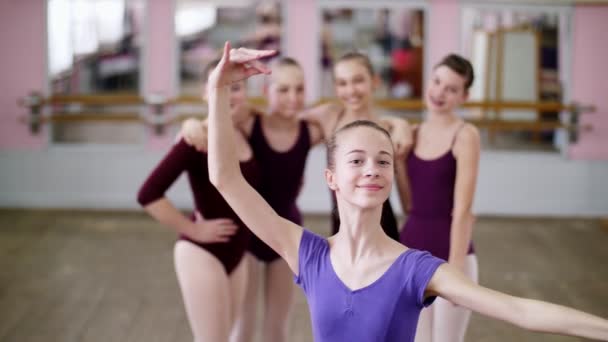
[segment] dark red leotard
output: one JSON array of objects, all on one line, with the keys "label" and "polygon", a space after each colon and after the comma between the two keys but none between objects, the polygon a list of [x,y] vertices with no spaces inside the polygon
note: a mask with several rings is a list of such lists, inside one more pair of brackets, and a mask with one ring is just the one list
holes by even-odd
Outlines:
[{"label": "dark red leotard", "polygon": [[[255,157],[262,171],[260,193],[269,204],[280,216],[297,224],[302,225],[302,217],[296,203],[302,184],[304,171],[307,158],[311,145],[308,123],[301,121],[298,136],[293,146],[285,152],[277,152],[268,143],[262,129],[262,117],[258,115],[255,119],[249,142]],[[249,251],[256,256],[259,261],[271,262],[279,258],[278,254],[267,245],[255,236],[252,236]]]},{"label": "dark red leotard", "polygon": [[[236,233],[227,243],[200,243],[184,235],[180,235],[180,239],[192,242],[214,255],[223,265],[229,275],[239,263],[248,245],[252,234],[230,207],[209,180],[207,161],[207,154],[199,151],[185,143],[183,139],[175,145],[149,176],[140,189],[138,195],[138,201],[143,207],[163,197],[165,193],[180,175],[185,171],[187,173],[196,208],[205,219],[226,218],[233,220],[239,227]],[[259,183],[260,173],[256,162],[253,158],[248,161],[240,163],[241,169],[246,180],[253,186],[257,188]]]}]

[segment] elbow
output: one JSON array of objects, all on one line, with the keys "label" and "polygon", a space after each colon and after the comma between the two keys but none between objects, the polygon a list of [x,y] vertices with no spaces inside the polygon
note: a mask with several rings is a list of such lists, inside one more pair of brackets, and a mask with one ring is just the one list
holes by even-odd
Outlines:
[{"label": "elbow", "polygon": [[512,307],[510,318],[508,320],[510,323],[522,329],[526,330],[535,331],[540,331],[537,323],[537,317],[531,314],[531,309],[532,301],[521,298],[515,298],[513,302]]},{"label": "elbow", "polygon": [[155,197],[157,198],[157,196],[155,196],[151,193],[144,187],[142,187],[138,192],[137,197],[137,201],[140,206],[143,207],[147,206],[149,204],[154,201]]},{"label": "elbow", "polygon": [[228,172],[224,171],[216,170],[218,171],[210,170],[209,171],[209,179],[211,184],[221,193],[226,189],[228,185],[231,178]]},{"label": "elbow", "polygon": [[221,193],[227,189],[230,185],[238,181],[240,175],[242,179],[242,176],[238,160],[230,161],[224,161],[217,158],[213,158],[209,157],[208,170],[209,180],[212,185]]},{"label": "elbow", "polygon": [[144,203],[145,199],[142,195],[141,192],[139,192],[136,199],[138,204],[142,207],[146,206],[145,205]]}]

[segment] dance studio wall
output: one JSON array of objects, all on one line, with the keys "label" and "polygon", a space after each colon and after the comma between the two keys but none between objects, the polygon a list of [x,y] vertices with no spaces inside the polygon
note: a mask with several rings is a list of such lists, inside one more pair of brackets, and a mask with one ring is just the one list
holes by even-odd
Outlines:
[{"label": "dance studio wall", "polygon": [[591,103],[596,105],[596,112],[582,115],[581,120],[582,125],[591,125],[592,129],[581,134],[579,141],[570,148],[570,157],[576,159],[608,160],[608,99],[606,95],[606,84],[608,77],[606,66],[606,56],[608,56],[608,39],[605,34],[608,30],[608,6],[578,6],[574,12],[573,35],[573,48],[576,53],[573,58],[572,69],[572,78],[573,82],[572,99],[583,103]]},{"label": "dance studio wall", "polygon": [[[14,2],[0,2],[0,46],[5,47],[0,62],[1,79],[0,108],[0,207],[106,208],[138,208],[135,199],[138,188],[151,169],[160,159],[171,141],[172,134],[156,137],[150,132],[148,141],[141,146],[114,148],[109,147],[57,146],[49,144],[46,132],[33,137],[24,125],[16,119],[27,112],[16,104],[18,99],[32,90],[46,91],[45,5],[43,0]],[[563,216],[604,216],[608,214],[608,163],[604,161],[574,160],[552,153],[494,152],[484,151],[482,155],[475,207],[478,214]],[[147,33],[144,57],[144,95],[155,92],[174,94],[176,85],[174,65],[175,51],[171,37],[173,24],[171,1],[148,1]],[[460,16],[459,7],[450,2],[432,1],[430,9],[430,38],[429,55],[436,59],[452,49],[458,49],[459,33],[453,26],[459,24],[441,19]],[[300,201],[303,212],[327,213],[329,209],[329,194],[323,178],[324,150],[316,147],[310,155],[306,173],[306,183]],[[584,89],[577,90],[580,85],[596,84],[596,74],[582,73],[587,78],[574,82],[573,97],[579,96],[586,101],[592,100],[603,112],[607,107],[606,97],[583,97],[590,94]],[[592,70],[605,70],[602,60],[608,53],[603,49],[599,58],[588,58],[577,50],[580,46],[575,43],[573,72],[582,63]],[[184,178],[168,194],[180,207],[189,208],[192,201]],[[577,32],[595,32],[597,27],[588,25],[603,25],[600,32],[606,32],[605,23],[584,20],[592,12],[583,9],[575,15]],[[310,47],[304,46],[288,46],[288,52],[303,60],[304,68],[314,68],[314,58],[305,54]],[[315,6],[304,6],[302,1],[297,9],[300,21],[286,19],[286,23],[314,22]],[[287,31],[303,34],[307,31],[288,26]],[[292,41],[312,40],[303,36]],[[394,207],[399,208],[395,196]],[[307,69],[309,75],[315,72]]]}]

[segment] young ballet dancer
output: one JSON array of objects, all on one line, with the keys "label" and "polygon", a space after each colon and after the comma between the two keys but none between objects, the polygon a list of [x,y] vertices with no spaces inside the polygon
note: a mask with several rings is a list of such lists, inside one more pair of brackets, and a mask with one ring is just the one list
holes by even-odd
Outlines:
[{"label": "young ballet dancer", "polygon": [[[259,192],[279,215],[297,224],[302,225],[302,217],[296,202],[302,185],[305,166],[310,148],[323,140],[321,129],[317,126],[298,118],[297,114],[304,108],[305,90],[304,73],[298,62],[288,57],[282,57],[271,62],[272,73],[267,81],[264,92],[268,101],[267,114],[253,115],[241,122],[240,127],[247,137],[255,158],[262,171]],[[287,341],[287,332],[290,310],[293,300],[294,286],[290,269],[282,258],[261,240],[253,236],[250,242],[246,258],[250,270],[243,314],[237,322],[236,341],[251,341],[254,335],[259,289],[260,273],[264,279],[264,309],[262,335],[264,341]],[[206,148],[207,140],[205,124],[191,119],[182,130],[182,134],[190,144]],[[282,165],[281,172],[277,173],[276,165]],[[263,271],[258,272],[262,265]]]},{"label": "young ballet dancer", "polygon": [[[303,70],[293,59],[284,58],[275,63],[266,94],[269,102],[269,115],[254,117],[250,120],[243,121],[240,127],[248,136],[254,155],[262,169],[262,183],[259,192],[280,215],[300,225],[301,217],[294,203],[300,187],[308,149],[340,126],[360,117],[381,122],[388,128],[401,134],[394,142],[398,148],[403,148],[410,141],[407,123],[402,119],[376,117],[371,110],[373,84],[371,64],[365,55],[349,54],[341,58],[336,65],[336,86],[341,105],[324,105],[313,108],[306,117],[308,124],[298,119],[295,114],[302,111],[304,103],[304,79]],[[274,251],[260,240],[254,237],[251,242],[250,250],[258,260],[266,263],[266,279],[264,327],[263,333],[267,341],[284,340],[288,317],[287,313],[291,302],[291,281],[285,277],[290,271]],[[187,141],[195,146],[205,146],[207,142],[204,124],[194,120],[188,120],[183,124],[182,133]],[[245,341],[253,334],[256,295],[248,295],[243,319],[239,325]],[[383,227],[387,227],[391,237],[398,239],[397,224],[388,200],[383,211]],[[310,133],[310,141],[294,145],[295,149],[280,153],[276,151],[285,150],[295,141],[300,128]],[[257,272],[250,272],[248,294],[257,293]],[[281,175],[276,175],[276,165],[285,165],[288,169]],[[298,134],[301,139],[306,138],[309,134]],[[349,90],[348,82],[352,83],[354,91]],[[264,168],[265,164],[273,167]]]},{"label": "young ballet dancer", "polygon": [[453,303],[530,330],[608,340],[608,320],[566,307],[545,302],[515,297],[479,286],[463,275],[458,268],[427,252],[410,249],[388,237],[380,226],[382,205],[389,196],[394,176],[394,151],[388,132],[371,121],[355,121],[340,128],[328,142],[328,168],[325,172],[327,183],[336,194],[341,224],[338,233],[327,240],[279,216],[245,180],[239,167],[234,141],[235,135],[230,118],[224,114],[229,110],[229,87],[232,83],[269,70],[257,60],[275,52],[244,49],[233,50],[226,42],[222,59],[209,78],[209,136],[208,163],[210,180],[239,216],[256,235],[274,249],[287,263],[295,275],[296,282],[303,288],[309,304],[315,341],[413,341],[419,314],[422,308],[439,296]]},{"label": "young ballet dancer", "polygon": [[[267,115],[256,115],[241,125],[247,136],[255,158],[262,171],[259,192],[279,215],[298,225],[302,225],[302,217],[296,201],[303,183],[304,170],[310,148],[322,140],[321,129],[298,118],[297,114],[304,108],[305,91],[304,72],[296,60],[286,57],[282,57],[270,63],[272,72],[265,87],[265,94],[268,101]],[[294,286],[290,269],[284,260],[259,238],[253,236],[248,250],[249,278],[243,315],[238,325],[238,341],[253,341],[258,299],[257,295],[261,276],[264,280],[262,339],[269,342],[277,342],[288,341],[288,324],[293,300]],[[282,165],[279,170],[276,165]],[[261,266],[263,270],[259,272]]]},{"label": "young ballet dancer", "polygon": [[[330,136],[341,127],[356,120],[366,120],[377,121],[379,117],[373,103],[373,94],[379,81],[379,77],[375,73],[370,60],[366,55],[355,52],[350,52],[340,57],[336,62],[333,71],[335,94],[339,101],[337,105],[333,104],[323,105],[304,113],[304,117],[318,123],[323,128],[325,136]],[[398,140],[400,145],[395,147],[399,150],[397,155],[404,155],[411,147],[411,135],[410,127],[405,120],[394,118],[389,122],[394,128],[388,132],[404,135]],[[388,198],[383,207],[381,224],[387,235],[398,241],[399,237],[397,222],[390,202]],[[332,234],[336,233],[340,224],[339,216],[337,214],[335,197],[332,193]]]},{"label": "young ballet dancer", "polygon": [[[397,183],[404,210],[408,213],[406,222],[401,231],[400,240],[407,247],[430,252],[434,256],[442,259],[462,271],[472,282],[478,282],[478,262],[471,242],[473,223],[471,211],[477,178],[480,150],[479,133],[475,126],[466,123],[454,112],[466,99],[474,77],[472,65],[464,58],[453,54],[447,56],[436,65],[425,93],[427,113],[423,122],[414,129],[414,146],[404,162],[397,162]],[[434,305],[422,311],[418,325],[416,342],[463,342],[471,314],[470,310],[452,304],[438,297]]]},{"label": "young ballet dancer", "polygon": [[[250,232],[209,181],[206,152],[197,150],[180,139],[153,171],[139,190],[138,201],[150,215],[163,224],[175,229],[179,234],[179,239],[174,246],[174,259],[176,272],[187,314],[195,341],[227,341],[235,319],[240,313],[246,288],[247,266],[242,260],[251,236]],[[165,193],[183,172],[187,172],[196,210],[196,220],[191,220],[176,209],[169,199],[165,198]],[[245,178],[252,186],[259,182],[260,172],[247,142],[237,129],[233,127],[236,146],[234,152]],[[232,83],[228,91],[226,115],[238,116],[246,100],[246,87],[243,81]],[[218,62],[209,65],[204,73],[206,76]]]}]

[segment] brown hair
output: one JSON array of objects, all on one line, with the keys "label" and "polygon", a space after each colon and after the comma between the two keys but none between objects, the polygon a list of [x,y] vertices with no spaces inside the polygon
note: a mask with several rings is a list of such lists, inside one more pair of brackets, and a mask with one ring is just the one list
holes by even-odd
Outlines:
[{"label": "brown hair", "polygon": [[271,62],[272,66],[280,67],[285,66],[291,66],[299,68],[301,68],[301,67],[300,63],[295,60],[294,58],[288,57],[281,57]]},{"label": "brown hair", "polygon": [[459,55],[455,54],[449,54],[442,59],[435,67],[435,69],[441,66],[445,66],[449,68],[453,71],[465,78],[465,92],[469,89],[473,83],[474,79],[474,70],[470,62],[465,58]]},{"label": "brown hair", "polygon": [[341,133],[348,130],[359,127],[366,127],[377,130],[385,135],[389,140],[391,139],[390,134],[388,131],[379,125],[372,121],[366,120],[356,120],[342,127],[336,131],[334,133],[327,141],[327,167],[332,170],[334,169],[335,165],[335,159],[334,155],[337,147],[337,136]]},{"label": "brown hair", "polygon": [[348,52],[340,57],[337,61],[335,65],[336,65],[342,62],[349,61],[356,61],[360,63],[368,70],[369,73],[372,78],[375,74],[372,64],[368,56],[365,54],[357,52]]}]

